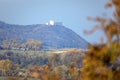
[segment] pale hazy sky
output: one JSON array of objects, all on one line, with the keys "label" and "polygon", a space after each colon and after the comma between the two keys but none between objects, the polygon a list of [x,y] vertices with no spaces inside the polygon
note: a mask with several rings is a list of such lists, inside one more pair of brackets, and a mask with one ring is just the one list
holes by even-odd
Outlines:
[{"label": "pale hazy sky", "polygon": [[106,10],[105,7],[105,2],[110,0],[0,0],[0,20],[6,22],[6,23],[15,24],[22,24],[20,25],[26,24],[24,25],[31,24],[41,24],[45,23],[50,20],[54,20],[58,22],[63,22],[65,26],[73,30],[74,31],[89,42],[96,43],[94,42],[98,42],[99,38],[100,35],[101,37],[101,33],[97,32],[94,34],[90,36],[86,36],[83,32],[86,28],[87,30],[91,29],[94,24],[93,22],[87,20],[87,16],[91,16],[93,17],[100,16],[104,13],[107,13],[110,17],[112,12],[110,9]]}]

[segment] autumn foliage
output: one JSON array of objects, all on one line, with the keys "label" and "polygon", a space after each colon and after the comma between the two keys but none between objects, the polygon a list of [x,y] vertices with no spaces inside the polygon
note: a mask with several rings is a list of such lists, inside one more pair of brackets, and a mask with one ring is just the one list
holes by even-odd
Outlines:
[{"label": "autumn foliage", "polygon": [[100,25],[96,26],[95,26],[93,30],[87,32],[87,33],[91,33],[95,31],[95,30],[102,29],[102,30],[105,34],[107,38],[107,42],[105,43],[98,44],[92,45],[89,46],[89,51],[87,52],[85,58],[84,56],[82,71],[82,79],[80,80],[119,80],[120,78],[120,60],[119,62],[120,56],[120,0],[111,0],[111,4],[110,2],[107,6],[108,7],[114,6],[115,8],[114,16],[114,20],[110,19],[102,18],[96,17],[98,18],[90,18],[88,19],[96,21],[100,23]]}]

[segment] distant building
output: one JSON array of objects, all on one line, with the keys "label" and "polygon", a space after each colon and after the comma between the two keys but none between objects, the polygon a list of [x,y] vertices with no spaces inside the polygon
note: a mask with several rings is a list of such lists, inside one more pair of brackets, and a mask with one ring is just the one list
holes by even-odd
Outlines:
[{"label": "distant building", "polygon": [[62,22],[56,22],[52,20],[51,20],[48,22],[44,24],[50,26],[57,25],[62,25]]},{"label": "distant building", "polygon": [[55,25],[63,25],[63,23],[61,22],[55,22]]}]

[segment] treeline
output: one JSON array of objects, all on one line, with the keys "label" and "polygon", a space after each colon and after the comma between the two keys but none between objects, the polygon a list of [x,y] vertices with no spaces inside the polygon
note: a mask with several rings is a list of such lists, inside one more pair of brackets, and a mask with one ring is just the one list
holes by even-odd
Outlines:
[{"label": "treeline", "polygon": [[35,50],[40,50],[42,45],[42,42],[37,40],[31,39],[26,40],[28,41],[21,41],[18,39],[6,39],[2,41],[1,42],[0,47],[1,51],[2,49],[7,50],[32,50],[37,51]]},{"label": "treeline", "polygon": [[[59,70],[60,67],[62,69],[63,66],[63,71],[61,71],[61,79],[64,75],[65,77],[63,78],[69,77],[69,75],[67,76],[65,75],[69,74],[65,71],[69,71],[69,67],[73,68],[74,67],[78,73],[79,70],[82,66],[82,59],[84,55],[84,52],[80,50],[75,49],[71,49],[69,50],[67,52],[63,53],[53,53],[51,52],[48,56],[48,51],[43,53],[35,54],[37,53],[26,53],[30,51],[26,51],[23,53],[18,53],[14,51],[13,53],[13,51],[9,51],[1,52],[0,55],[0,63],[1,61],[0,65],[2,66],[1,68],[0,66],[0,73],[1,71],[0,75],[3,76],[9,76],[18,77],[29,78],[33,77],[31,78],[36,78],[40,77],[40,73],[42,75],[46,75],[46,79],[48,75],[49,75],[47,70],[47,72],[45,71],[48,67],[49,69],[51,74],[59,75],[57,74],[59,73],[53,73]],[[6,68],[3,67],[4,65],[5,67],[7,63],[8,64],[9,62],[9,66]],[[42,71],[43,73],[40,72]],[[59,77],[60,79],[60,76]]]},{"label": "treeline", "polygon": [[[14,51],[15,52],[10,51],[6,51],[0,54],[0,60],[4,60],[8,59],[14,63],[15,64],[17,64],[21,67],[19,68],[24,68],[30,65],[43,65],[48,64],[56,66],[57,65],[66,65],[66,66],[70,65],[71,62],[77,62],[78,66],[77,64],[76,66],[80,67],[81,65],[82,58],[84,53],[82,51],[75,49],[70,49],[72,50],[68,50],[67,52],[59,54],[55,53],[52,53],[52,52],[48,54],[49,53],[46,53],[50,51],[46,51],[43,53],[37,53],[37,55],[34,51],[34,53],[28,53],[27,51],[23,53],[17,53]],[[78,64],[79,63],[81,64]]]}]

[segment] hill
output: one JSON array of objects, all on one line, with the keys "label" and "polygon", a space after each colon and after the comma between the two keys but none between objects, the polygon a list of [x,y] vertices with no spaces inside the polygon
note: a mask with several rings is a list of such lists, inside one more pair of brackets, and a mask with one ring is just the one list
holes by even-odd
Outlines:
[{"label": "hill", "polygon": [[0,44],[1,44],[3,40],[7,39],[11,39],[13,38],[21,40],[23,42],[29,39],[33,39],[42,41],[42,48],[45,49],[54,49],[69,48],[81,48],[86,49],[88,45],[88,42],[86,41],[77,34],[70,29],[67,28],[61,24],[51,25],[40,24],[32,25],[22,25],[8,24],[4,22],[0,21]]}]

